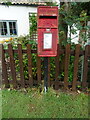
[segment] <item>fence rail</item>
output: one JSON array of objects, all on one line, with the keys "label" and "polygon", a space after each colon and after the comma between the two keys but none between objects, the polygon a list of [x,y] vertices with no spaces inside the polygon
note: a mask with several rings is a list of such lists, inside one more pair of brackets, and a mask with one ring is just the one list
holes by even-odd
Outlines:
[{"label": "fence rail", "polygon": [[[85,50],[82,50],[81,51],[79,43],[78,46],[77,44],[74,50],[71,49],[71,45],[67,44],[65,48],[66,49],[61,49],[59,45],[58,44],[58,49],[57,56],[52,58],[53,59],[52,61],[50,57],[48,57],[48,86],[53,86],[56,88],[54,89],[59,89],[61,87],[65,88],[63,89],[68,89],[69,87],[74,91],[76,90],[78,85],[84,90],[85,89],[90,85],[89,71],[90,59],[90,45],[85,46]],[[18,46],[18,49],[13,49],[13,46],[10,44],[8,44],[8,49],[4,49],[3,45],[0,45],[0,47],[2,50],[2,83],[6,85],[5,86],[6,88],[11,86],[12,84],[14,88],[21,87],[23,88],[29,86],[29,87],[33,87],[34,85],[38,85],[42,84],[44,76],[43,75],[43,59],[37,55],[37,50],[32,50],[30,44],[27,44],[27,49],[22,49],[22,45],[20,44],[16,45]],[[72,64],[72,68],[73,68],[71,72],[73,73],[72,75],[72,79],[73,80],[69,79],[71,74],[69,73],[71,64]],[[34,60],[37,62],[33,63],[33,56],[33,55],[31,54],[35,54],[35,57]],[[82,78],[78,77],[78,74],[81,74]],[[74,56],[73,61],[71,60],[71,56]],[[81,64],[81,69],[79,72],[79,66]],[[81,59],[82,56],[85,59]],[[18,64],[16,63],[18,60]],[[26,62],[23,61],[27,60],[26,61]],[[63,74],[63,75],[60,74],[64,73]],[[24,75],[27,74],[27,76]],[[52,64],[53,61],[53,66]],[[26,54],[26,58],[25,56]],[[17,69],[18,67],[18,71]],[[52,69],[53,67],[53,71]]]}]

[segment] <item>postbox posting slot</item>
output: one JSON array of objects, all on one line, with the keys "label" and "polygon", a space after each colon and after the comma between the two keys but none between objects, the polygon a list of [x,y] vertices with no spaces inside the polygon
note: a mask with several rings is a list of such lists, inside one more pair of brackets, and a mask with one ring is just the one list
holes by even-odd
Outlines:
[{"label": "postbox posting slot", "polygon": [[56,16],[39,16],[40,19],[56,19],[58,17]]}]

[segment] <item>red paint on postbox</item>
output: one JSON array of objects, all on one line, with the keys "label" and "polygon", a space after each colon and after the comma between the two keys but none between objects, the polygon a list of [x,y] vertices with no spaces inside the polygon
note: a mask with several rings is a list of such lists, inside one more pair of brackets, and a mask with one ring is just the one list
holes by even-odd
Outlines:
[{"label": "red paint on postbox", "polygon": [[55,56],[57,55],[57,51],[58,37],[58,7],[54,6],[39,6],[38,9],[38,22],[37,26],[38,36],[38,56],[43,57],[50,57]]}]

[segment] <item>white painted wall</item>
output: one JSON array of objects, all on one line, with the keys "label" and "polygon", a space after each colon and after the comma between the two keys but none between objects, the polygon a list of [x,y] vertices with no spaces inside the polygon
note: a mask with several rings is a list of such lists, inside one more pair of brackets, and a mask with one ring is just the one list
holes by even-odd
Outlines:
[{"label": "white painted wall", "polygon": [[[22,35],[26,35],[29,34],[29,13],[36,13],[37,11],[37,7],[25,6],[13,6],[15,5],[11,6],[0,5],[0,20],[17,20],[18,35],[18,36]],[[0,40],[4,39],[0,37]]]},{"label": "white painted wall", "polygon": [[[79,32],[81,31],[77,30],[76,33],[77,34],[71,34],[71,42],[77,44],[78,44],[79,38]],[[70,36],[70,29],[68,25],[68,39]],[[73,24],[74,29],[78,29],[74,26]]]}]

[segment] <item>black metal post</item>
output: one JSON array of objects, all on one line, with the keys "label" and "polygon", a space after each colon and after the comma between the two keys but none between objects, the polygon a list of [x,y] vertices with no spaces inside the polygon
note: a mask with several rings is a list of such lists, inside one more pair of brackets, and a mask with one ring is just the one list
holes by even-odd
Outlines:
[{"label": "black metal post", "polygon": [[48,57],[45,57],[44,60],[44,92],[46,93],[48,90]]}]

